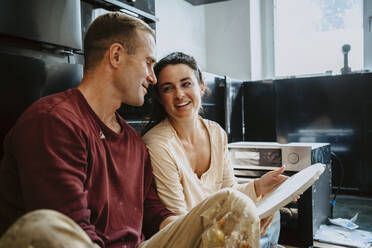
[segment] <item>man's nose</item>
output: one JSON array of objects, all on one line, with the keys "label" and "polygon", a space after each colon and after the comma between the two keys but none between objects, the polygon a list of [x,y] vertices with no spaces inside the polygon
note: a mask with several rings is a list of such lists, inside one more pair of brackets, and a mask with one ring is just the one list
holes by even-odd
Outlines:
[{"label": "man's nose", "polygon": [[154,72],[153,69],[151,69],[149,75],[147,77],[147,81],[151,84],[155,85],[157,82],[157,80]]}]

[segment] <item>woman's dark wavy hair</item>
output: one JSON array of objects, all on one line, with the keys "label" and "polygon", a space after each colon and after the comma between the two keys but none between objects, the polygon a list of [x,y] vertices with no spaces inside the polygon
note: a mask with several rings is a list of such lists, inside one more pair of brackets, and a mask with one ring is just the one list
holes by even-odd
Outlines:
[{"label": "woman's dark wavy hair", "polygon": [[[184,64],[188,66],[193,69],[200,86],[203,80],[202,77],[202,73],[194,57],[188,55],[181,52],[174,52],[159,60],[154,66],[154,71],[156,78],[159,78],[160,73],[166,66],[171,65]],[[156,84],[150,89],[151,99],[151,105],[150,110],[146,117],[148,122],[142,130],[142,136],[153,127],[159,123],[168,116],[168,115],[163,106],[160,102],[160,97],[158,89],[158,85]]]}]

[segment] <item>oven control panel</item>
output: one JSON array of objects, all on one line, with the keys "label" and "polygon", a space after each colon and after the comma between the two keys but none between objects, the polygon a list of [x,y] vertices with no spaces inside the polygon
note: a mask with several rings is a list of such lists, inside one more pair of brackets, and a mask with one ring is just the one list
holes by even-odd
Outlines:
[{"label": "oven control panel", "polygon": [[236,169],[263,170],[273,170],[284,165],[286,166],[286,171],[299,171],[311,165],[312,164],[311,155],[312,150],[325,145],[330,145],[327,143],[295,143],[283,144],[272,142],[237,142],[228,144],[230,159],[230,164]]}]

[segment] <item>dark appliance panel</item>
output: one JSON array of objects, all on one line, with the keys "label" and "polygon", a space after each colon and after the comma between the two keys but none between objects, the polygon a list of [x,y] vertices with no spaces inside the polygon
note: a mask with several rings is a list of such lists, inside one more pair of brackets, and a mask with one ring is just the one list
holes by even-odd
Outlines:
[{"label": "dark appliance panel", "polygon": [[93,6],[96,8],[100,8],[104,9],[108,11],[120,11],[131,15],[139,18],[143,20],[147,23],[155,30],[155,23],[159,20],[155,15],[155,0],[82,0],[82,7],[87,4]]},{"label": "dark appliance panel", "polygon": [[[276,127],[278,142],[330,142],[332,150],[340,159],[344,167],[344,177],[342,186],[347,190],[354,192],[372,192],[372,182],[363,175],[371,170],[371,164],[367,162],[369,157],[366,145],[370,143],[372,137],[368,134],[372,128],[370,120],[372,87],[371,82],[372,74],[350,74],[350,75],[287,79],[277,80],[274,84],[276,95],[276,117],[277,123]],[[341,170],[339,164],[333,167],[333,187],[340,185]]]},{"label": "dark appliance panel", "polygon": [[131,106],[127,104],[122,103],[120,108],[119,108],[117,112],[126,120],[126,122],[139,132],[141,133],[141,132],[144,127],[148,122],[145,117],[148,116],[151,110],[151,105],[153,100],[152,98],[152,94],[151,92],[155,89],[151,86],[148,90],[148,93],[145,95],[144,102],[143,106],[135,107],[137,106]]},{"label": "dark appliance panel", "polygon": [[119,1],[134,7],[138,9],[153,15],[155,15],[155,0],[119,0]]},{"label": "dark appliance panel", "polygon": [[246,141],[269,142],[276,142],[275,116],[275,97],[274,86],[273,82],[268,82],[256,81],[254,82],[244,82],[244,113],[245,139]]},{"label": "dark appliance panel", "polygon": [[363,90],[364,95],[362,101],[362,141],[361,145],[362,149],[361,162],[361,176],[362,180],[361,191],[366,192],[372,195],[372,182],[371,178],[372,172],[372,158],[371,154],[372,140],[372,85],[371,87],[372,79],[372,72],[367,74],[361,74],[363,84],[364,84],[363,88],[367,90]]},{"label": "dark appliance panel", "polygon": [[225,110],[226,108],[225,114],[226,132],[228,136],[228,142],[235,142],[244,140],[244,110],[243,106],[244,102],[243,95],[244,97],[243,86],[243,81],[230,78],[226,77],[226,90]]},{"label": "dark appliance panel", "polygon": [[73,49],[78,50],[82,49],[81,29],[80,18],[80,0],[60,0],[56,1],[44,0],[23,0],[9,1],[2,1],[0,11],[0,34],[22,38]]},{"label": "dark appliance panel", "polygon": [[203,118],[211,120],[217,122],[220,126],[226,130],[225,125],[225,105],[226,97],[225,90],[226,82],[225,77],[210,73],[206,72],[203,72],[203,78],[207,89],[202,99],[202,109],[200,113]]}]

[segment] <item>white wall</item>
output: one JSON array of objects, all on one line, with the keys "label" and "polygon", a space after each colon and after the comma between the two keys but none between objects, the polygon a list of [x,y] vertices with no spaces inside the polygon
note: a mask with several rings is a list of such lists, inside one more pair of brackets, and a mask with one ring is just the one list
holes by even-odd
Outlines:
[{"label": "white wall", "polygon": [[183,0],[155,0],[155,12],[159,20],[156,25],[157,40],[158,58],[160,58],[174,51],[181,51],[194,56],[203,70],[206,70],[205,31],[205,5],[194,6]]},{"label": "white wall", "polygon": [[250,0],[250,21],[249,19],[250,26],[249,31],[250,29],[251,47],[250,45],[251,57],[251,81],[266,79],[270,79],[274,78],[275,73],[274,44],[274,6],[272,0]]},{"label": "white wall", "polygon": [[250,0],[232,0],[230,1],[222,2],[205,5],[206,41],[206,58],[207,64],[206,71],[227,76],[238,79],[249,80],[251,77],[251,53],[250,49],[251,45],[250,40]]},{"label": "white wall", "polygon": [[[258,11],[257,7],[251,10],[250,9],[251,0],[233,0],[203,5],[194,6],[183,0],[155,0],[155,4],[156,16],[160,19],[156,26],[157,32],[157,37],[158,59],[174,51],[182,51],[194,56],[203,70],[209,72],[221,75],[226,75],[232,78],[247,80],[251,79],[252,58],[251,53],[252,48],[255,55],[255,75],[261,73],[261,56],[257,56],[261,53],[261,45],[259,48],[260,51],[256,51],[256,46],[260,44],[261,40],[257,38],[254,42],[255,46],[251,47],[250,36],[250,11]],[[260,16],[255,16],[256,20]],[[256,33],[258,30],[252,30]]]},{"label": "white wall", "polygon": [[262,79],[262,49],[263,45],[262,43],[261,10],[261,0],[250,0],[250,17],[249,21],[250,25],[250,42],[251,64],[250,62],[251,68],[251,74],[250,76],[251,80],[257,80]]}]

